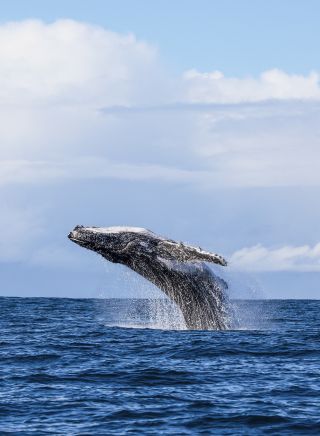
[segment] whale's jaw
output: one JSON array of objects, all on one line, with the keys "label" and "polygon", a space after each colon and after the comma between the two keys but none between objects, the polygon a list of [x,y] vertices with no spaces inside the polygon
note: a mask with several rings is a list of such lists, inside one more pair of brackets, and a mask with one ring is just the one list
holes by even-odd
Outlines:
[{"label": "whale's jaw", "polygon": [[75,243],[83,247],[98,253],[111,262],[124,264],[157,286],[174,302],[178,305],[184,317],[187,327],[191,329],[211,329],[220,330],[228,328],[227,313],[228,300],[226,294],[227,285],[223,280],[216,276],[204,262],[211,262],[224,266],[228,264],[222,256],[161,237],[146,229],[134,227],[107,227],[103,228],[76,226],[73,231],[69,233],[68,238]]}]

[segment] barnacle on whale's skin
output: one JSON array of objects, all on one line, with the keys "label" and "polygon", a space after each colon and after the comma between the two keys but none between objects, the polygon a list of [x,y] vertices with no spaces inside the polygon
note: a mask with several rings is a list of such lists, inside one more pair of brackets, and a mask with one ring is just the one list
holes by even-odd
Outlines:
[{"label": "barnacle on whale's skin", "polygon": [[224,266],[228,264],[222,256],[179,242],[159,236],[149,230],[138,227],[90,227],[76,226],[68,236],[70,240],[81,246],[98,253],[111,262],[123,264],[130,268],[157,286],[173,301],[178,305],[184,317],[186,326],[191,329],[224,329],[228,328],[227,314],[228,302],[226,295],[227,283],[215,275],[204,262],[209,262]]}]

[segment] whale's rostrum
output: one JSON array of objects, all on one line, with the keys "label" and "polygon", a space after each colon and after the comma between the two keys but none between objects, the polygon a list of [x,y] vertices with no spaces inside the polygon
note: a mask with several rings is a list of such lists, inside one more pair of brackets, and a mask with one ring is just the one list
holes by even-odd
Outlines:
[{"label": "whale's rostrum", "polygon": [[85,227],[77,225],[68,236],[70,240],[81,246],[100,254],[110,262],[123,264],[153,283],[165,293],[180,309],[183,315],[187,328],[192,329],[226,329],[228,325],[227,309],[228,301],[226,294],[227,285],[225,281],[216,276],[206,264],[207,261],[226,267],[227,263],[222,256],[185,244],[161,237],[146,229],[137,227]]}]

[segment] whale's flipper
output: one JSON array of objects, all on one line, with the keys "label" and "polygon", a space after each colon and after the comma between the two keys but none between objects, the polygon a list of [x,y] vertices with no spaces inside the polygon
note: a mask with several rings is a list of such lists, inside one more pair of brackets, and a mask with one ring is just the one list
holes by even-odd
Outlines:
[{"label": "whale's flipper", "polygon": [[156,285],[173,301],[178,305],[181,310],[188,328],[193,329],[226,329],[228,325],[226,310],[228,304],[226,294],[227,284],[213,273],[205,262],[210,262],[224,266],[228,264],[223,257],[198,248],[161,237],[146,229],[133,227],[110,227],[104,228],[76,226],[74,230],[69,234],[69,238],[79,245],[98,253],[111,262],[120,263],[127,266]]},{"label": "whale's flipper", "polygon": [[188,245],[181,243],[183,242],[178,243],[174,241],[167,240],[159,242],[159,248],[163,250],[162,257],[183,262],[190,262],[188,261],[197,262],[202,262],[204,261],[218,264],[224,266],[228,265],[227,264],[226,260],[221,256],[217,254],[202,250],[200,247],[195,247]]}]

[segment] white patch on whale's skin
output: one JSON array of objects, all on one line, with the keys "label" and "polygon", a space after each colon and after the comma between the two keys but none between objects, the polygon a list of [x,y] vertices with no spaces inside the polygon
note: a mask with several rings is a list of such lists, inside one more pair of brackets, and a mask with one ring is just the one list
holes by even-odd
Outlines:
[{"label": "white patch on whale's skin", "polygon": [[[124,232],[134,233],[145,234],[150,236],[154,235],[156,238],[156,236],[153,232],[143,228],[139,227],[114,226],[110,227],[85,227],[85,229],[93,232],[96,233],[110,234],[115,233],[126,233]],[[157,238],[159,238],[158,235]]]}]

